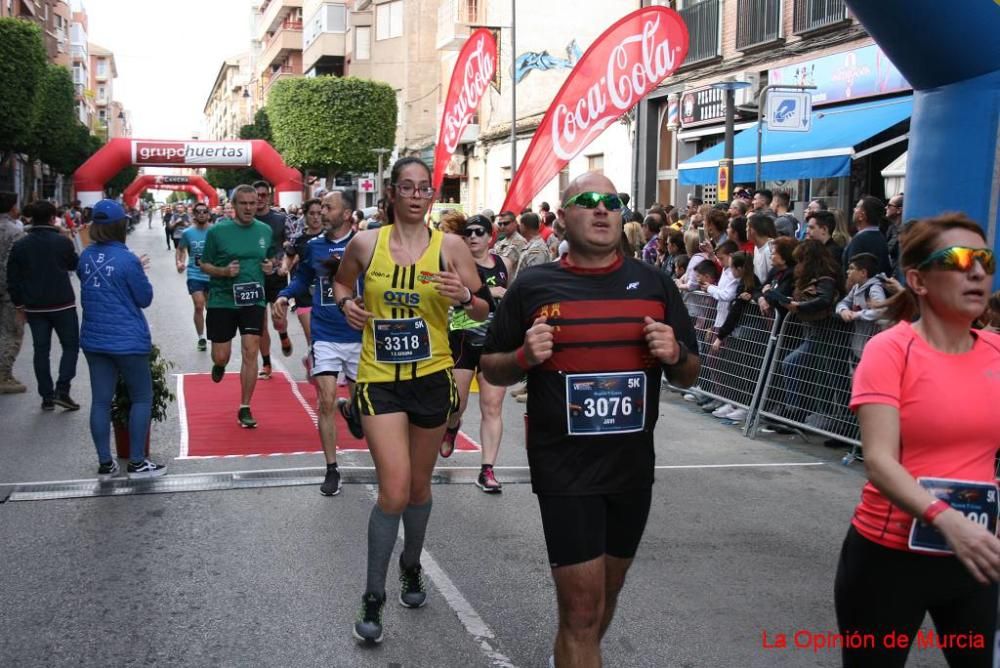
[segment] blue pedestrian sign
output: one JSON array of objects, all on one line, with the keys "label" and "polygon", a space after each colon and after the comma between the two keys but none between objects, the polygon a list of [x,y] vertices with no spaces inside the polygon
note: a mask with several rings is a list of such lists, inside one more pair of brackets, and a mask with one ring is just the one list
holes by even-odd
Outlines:
[{"label": "blue pedestrian sign", "polygon": [[779,91],[770,91],[767,98],[767,108],[766,123],[769,131],[809,132],[811,124],[811,95],[807,92]]}]

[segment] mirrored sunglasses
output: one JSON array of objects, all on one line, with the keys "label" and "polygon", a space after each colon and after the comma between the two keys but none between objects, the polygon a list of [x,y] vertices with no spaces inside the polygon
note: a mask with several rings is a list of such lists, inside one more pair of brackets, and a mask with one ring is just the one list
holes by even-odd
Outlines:
[{"label": "mirrored sunglasses", "polygon": [[582,192],[570,198],[563,203],[563,207],[574,205],[589,209],[595,209],[599,204],[603,202],[605,207],[608,211],[619,211],[623,206],[622,202],[617,193]]},{"label": "mirrored sunglasses", "polygon": [[958,246],[951,246],[934,252],[918,265],[917,269],[936,268],[966,272],[972,269],[976,260],[980,263],[986,273],[991,275],[995,273],[996,263],[994,252],[986,248],[974,248]]}]

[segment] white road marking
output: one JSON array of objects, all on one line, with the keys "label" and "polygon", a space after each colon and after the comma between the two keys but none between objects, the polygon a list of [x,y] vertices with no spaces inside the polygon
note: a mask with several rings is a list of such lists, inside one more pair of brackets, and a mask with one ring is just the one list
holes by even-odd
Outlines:
[{"label": "white road marking", "polygon": [[[421,565],[424,571],[433,582],[436,588],[478,646],[481,653],[489,660],[491,665],[497,668],[516,668],[512,661],[499,650],[496,635],[441,568],[428,550],[424,547],[421,557]],[[365,485],[374,499],[378,499],[375,485]],[[404,540],[404,530],[401,521],[399,532],[399,540]]]},{"label": "white road marking", "polygon": [[175,374],[177,378],[177,401],[179,409],[180,435],[180,443],[179,456],[175,459],[188,459],[189,432],[184,389],[184,374]]}]

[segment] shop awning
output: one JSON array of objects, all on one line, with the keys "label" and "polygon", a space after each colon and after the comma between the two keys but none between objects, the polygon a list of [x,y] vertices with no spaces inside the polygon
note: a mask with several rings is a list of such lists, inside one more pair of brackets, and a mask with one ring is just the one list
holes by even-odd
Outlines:
[{"label": "shop awning", "polygon": [[[765,124],[763,131],[761,171],[763,181],[827,178],[850,175],[851,160],[858,158],[856,146],[909,118],[912,110],[912,96],[902,97],[827,109],[813,110],[810,132],[769,132]],[[684,186],[716,183],[718,163],[723,157],[724,145],[720,143],[679,164],[679,183]],[[735,136],[733,183],[753,183],[755,178],[757,124]]]},{"label": "shop awning", "polygon": [[887,197],[891,197],[896,194],[903,192],[906,171],[907,157],[907,152],[904,152],[884,169],[880,171],[885,183],[885,192]]}]

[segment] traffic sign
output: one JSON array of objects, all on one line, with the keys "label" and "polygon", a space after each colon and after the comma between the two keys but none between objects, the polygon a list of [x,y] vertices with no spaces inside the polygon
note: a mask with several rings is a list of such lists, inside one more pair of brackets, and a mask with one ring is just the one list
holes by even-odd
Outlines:
[{"label": "traffic sign", "polygon": [[777,90],[771,92],[767,98],[767,126],[770,131],[809,132],[811,125],[811,94],[807,92],[794,92]]}]

